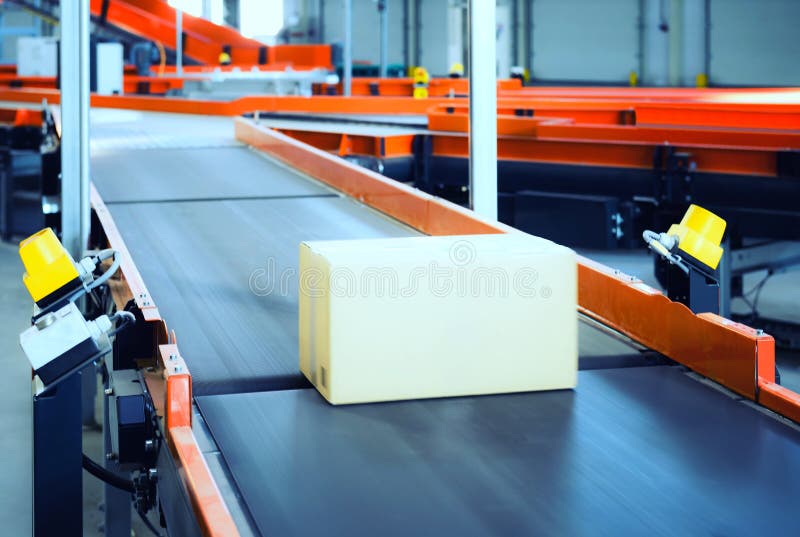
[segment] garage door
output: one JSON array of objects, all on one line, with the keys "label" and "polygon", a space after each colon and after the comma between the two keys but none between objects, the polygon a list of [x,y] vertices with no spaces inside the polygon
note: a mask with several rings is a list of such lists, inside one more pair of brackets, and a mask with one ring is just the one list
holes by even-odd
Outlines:
[{"label": "garage door", "polygon": [[639,34],[638,30],[639,0],[532,0],[533,44],[532,72],[535,79],[555,81],[594,82],[613,82],[627,84],[630,71],[638,71],[639,55]]},{"label": "garage door", "polygon": [[800,0],[711,0],[711,38],[710,79],[713,84],[728,85],[800,85],[800,8]]}]

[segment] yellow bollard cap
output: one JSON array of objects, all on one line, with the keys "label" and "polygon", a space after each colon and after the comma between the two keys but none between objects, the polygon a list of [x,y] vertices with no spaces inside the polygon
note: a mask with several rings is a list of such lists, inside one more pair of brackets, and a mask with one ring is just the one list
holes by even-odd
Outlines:
[{"label": "yellow bollard cap", "polygon": [[37,303],[75,280],[79,280],[79,274],[73,259],[60,242],[51,228],[46,228],[21,241],[19,248],[19,254],[26,271],[23,277],[23,282],[32,298]]},{"label": "yellow bollard cap", "polygon": [[679,236],[678,248],[712,269],[716,269],[723,254],[723,249],[720,245],[726,228],[726,221],[713,213],[692,203],[679,224],[672,225],[667,234]]}]

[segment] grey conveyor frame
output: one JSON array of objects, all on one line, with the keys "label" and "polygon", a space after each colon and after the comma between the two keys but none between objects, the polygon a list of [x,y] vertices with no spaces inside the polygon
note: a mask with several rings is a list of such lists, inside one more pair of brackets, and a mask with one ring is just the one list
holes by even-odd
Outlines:
[{"label": "grey conveyor frame", "polygon": [[[162,315],[178,335],[179,344],[195,381],[198,413],[194,428],[213,474],[243,535],[438,535],[456,533],[467,535],[797,535],[795,505],[800,496],[800,434],[795,428],[695,379],[681,368],[656,359],[587,325],[580,327],[582,370],[577,390],[339,407],[330,407],[301,379],[296,366],[296,282],[289,277],[285,292],[263,295],[261,283],[252,281],[273,260],[277,272],[296,270],[298,244],[300,240],[411,235],[415,231],[248,149],[232,145],[168,150],[113,147],[94,157],[94,178]],[[167,460],[162,485],[167,521],[188,520],[187,502],[181,498],[174,468]],[[190,522],[172,526],[176,536],[195,532]],[[114,164],[102,169],[107,155]]]}]

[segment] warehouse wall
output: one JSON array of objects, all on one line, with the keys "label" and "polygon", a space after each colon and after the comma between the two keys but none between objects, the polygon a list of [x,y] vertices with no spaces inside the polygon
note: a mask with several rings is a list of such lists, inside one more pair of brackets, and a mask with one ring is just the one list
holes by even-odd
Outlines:
[{"label": "warehouse wall", "polygon": [[[364,61],[376,64],[380,61],[380,28],[378,11],[374,0],[353,0],[353,61]],[[404,64],[403,43],[403,0],[388,0],[389,38],[388,63]],[[342,4],[341,0],[328,0],[323,2],[322,29],[324,42],[344,42],[344,25]],[[432,2],[444,6],[446,0]],[[439,59],[434,56],[429,58],[433,63]]]},{"label": "warehouse wall", "polygon": [[605,0],[601,2],[594,0],[534,0],[532,6],[532,56],[529,61],[532,75],[535,79],[559,81],[591,81],[614,82],[627,81],[631,71],[638,71],[639,61],[639,0]]},{"label": "warehouse wall", "polygon": [[[511,42],[498,47],[501,76],[509,65],[523,64],[531,70],[536,80],[547,82],[627,84],[631,71],[635,71],[641,83],[649,85],[695,85],[698,74],[707,73],[713,85],[800,85],[800,41],[795,34],[800,21],[800,0],[500,0],[500,4],[512,15],[510,24],[506,21],[502,30],[512,37]],[[390,20],[389,62],[402,64],[408,47],[408,63],[425,65],[434,74],[445,74],[461,48],[463,23],[453,12],[462,9],[467,0],[389,0]],[[354,59],[377,63],[379,57],[379,29],[375,0],[354,0]],[[342,0],[284,0],[293,5],[304,2],[313,19],[314,6],[322,6],[321,31],[325,42],[342,40]],[[406,3],[410,14],[407,21],[403,14]]]},{"label": "warehouse wall", "polygon": [[16,42],[19,37],[24,36],[42,35],[43,27],[40,21],[28,12],[23,10],[17,6],[0,5],[0,63],[16,63],[17,55],[17,49]]},{"label": "warehouse wall", "polygon": [[711,27],[710,32],[711,43],[710,76],[714,83],[729,85],[800,85],[800,8],[800,0],[710,0]]}]

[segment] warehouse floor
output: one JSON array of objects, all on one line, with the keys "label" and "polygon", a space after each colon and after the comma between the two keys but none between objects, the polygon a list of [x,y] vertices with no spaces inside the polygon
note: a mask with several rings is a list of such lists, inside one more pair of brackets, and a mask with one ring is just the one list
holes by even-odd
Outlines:
[{"label": "warehouse floor", "polygon": [[[3,373],[0,377],[0,443],[5,463],[0,471],[0,523],[5,535],[29,535],[31,531],[31,436],[30,369],[18,346],[18,335],[29,324],[30,300],[21,282],[22,268],[15,245],[0,243],[0,350],[0,363]],[[762,314],[785,319],[798,319],[797,304],[800,304],[800,270],[775,276],[765,285],[759,308]],[[582,252],[590,257],[638,277],[654,286],[650,258],[641,252],[628,253]],[[84,473],[84,535],[100,535],[102,487],[99,481]],[[800,353],[779,352],[779,365],[785,386],[800,391]],[[84,432],[84,450],[92,458],[102,461],[102,436],[98,429],[86,428]],[[148,535],[147,531],[134,514],[133,525],[135,535]],[[754,275],[745,282],[746,290],[759,281],[762,275]]]}]

